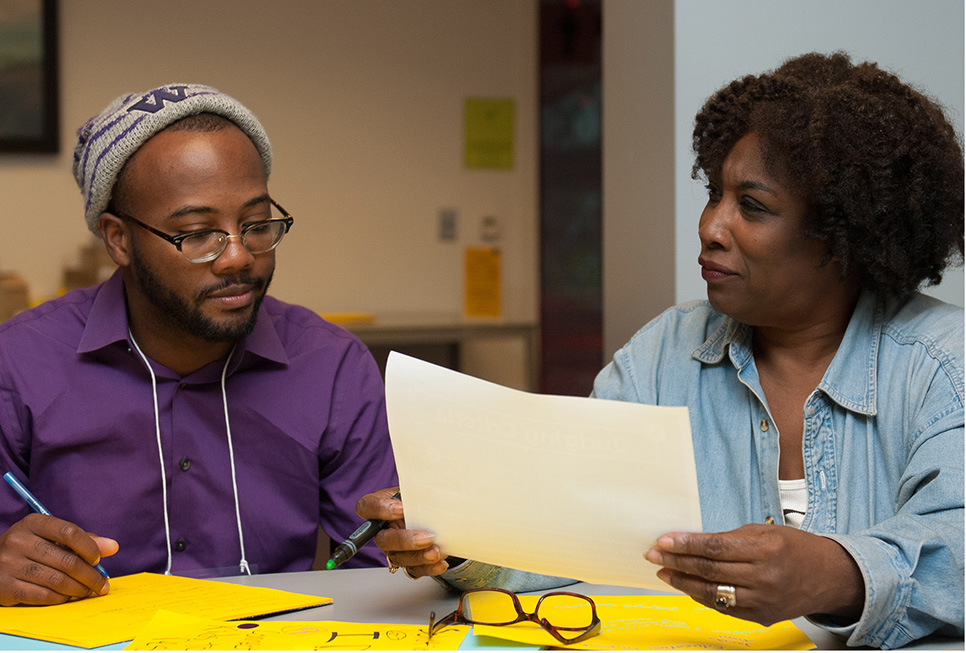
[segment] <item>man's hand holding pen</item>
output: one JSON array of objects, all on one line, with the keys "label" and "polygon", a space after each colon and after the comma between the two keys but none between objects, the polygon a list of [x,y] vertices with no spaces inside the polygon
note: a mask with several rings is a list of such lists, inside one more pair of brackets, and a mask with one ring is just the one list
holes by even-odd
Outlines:
[{"label": "man's hand holding pen", "polygon": [[406,530],[402,501],[392,498],[399,488],[388,488],[364,496],[357,502],[356,511],[359,516],[365,519],[382,519],[388,522],[387,526],[375,536],[374,541],[385,554],[390,565],[403,567],[411,578],[439,575],[449,568],[446,557],[435,543],[434,534],[424,530]]},{"label": "man's hand holding pen", "polygon": [[3,474],[4,480],[27,504],[35,513],[26,516],[0,535],[0,606],[11,606],[19,604],[36,605],[47,605],[63,603],[73,598],[82,598],[106,594],[109,590],[108,574],[100,564],[100,558],[117,553],[118,544],[115,540],[88,533],[73,523],[54,517],[23,483],[9,472]]},{"label": "man's hand holding pen", "polygon": [[47,515],[31,513],[0,535],[0,606],[61,604],[71,599],[105,595],[109,589],[109,580],[93,566],[102,558],[116,553],[118,549],[117,541],[88,533],[75,524]]}]

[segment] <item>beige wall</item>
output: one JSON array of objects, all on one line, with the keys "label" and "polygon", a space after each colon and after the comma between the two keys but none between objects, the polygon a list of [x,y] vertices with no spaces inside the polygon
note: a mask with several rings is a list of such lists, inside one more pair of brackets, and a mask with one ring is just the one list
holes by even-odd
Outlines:
[{"label": "beige wall", "polygon": [[[3,224],[21,228],[0,242],[0,269],[22,273],[36,299],[56,293],[64,264],[75,265],[79,247],[89,239],[82,217],[81,197],[70,172],[74,130],[116,96],[170,82],[204,82],[238,98],[260,117],[273,143],[275,161],[270,191],[297,218],[291,234],[280,248],[273,295],[324,312],[346,311],[459,313],[462,308],[462,247],[479,242],[478,223],[487,214],[500,218],[504,256],[504,313],[515,320],[537,318],[537,195],[536,140],[537,11],[535,0],[330,0],[311,2],[296,0],[167,0],[159,4],[111,0],[60,2],[62,152],[56,156],[0,155],[0,196],[4,201]],[[466,170],[462,164],[463,99],[470,96],[516,99],[515,167],[511,170]],[[437,241],[437,214],[444,207],[458,210],[459,237],[456,243]]]}]

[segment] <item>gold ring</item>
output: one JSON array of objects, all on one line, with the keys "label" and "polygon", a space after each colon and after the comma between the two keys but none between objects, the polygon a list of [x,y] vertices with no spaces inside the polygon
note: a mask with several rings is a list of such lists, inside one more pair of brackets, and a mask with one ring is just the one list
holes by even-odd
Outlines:
[{"label": "gold ring", "polygon": [[721,584],[716,586],[714,597],[714,604],[716,608],[721,611],[736,607],[736,600],[735,587],[731,585],[725,585]]},{"label": "gold ring", "polygon": [[414,576],[408,567],[404,567],[404,572],[409,578],[413,580],[417,580],[419,578],[416,576]]},{"label": "gold ring", "polygon": [[399,566],[393,563],[387,555],[386,558],[390,574],[396,574],[400,568]]}]

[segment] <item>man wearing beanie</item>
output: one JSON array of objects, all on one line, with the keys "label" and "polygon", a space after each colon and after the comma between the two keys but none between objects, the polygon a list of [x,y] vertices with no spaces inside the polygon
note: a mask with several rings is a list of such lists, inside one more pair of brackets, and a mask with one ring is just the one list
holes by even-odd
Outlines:
[{"label": "man wearing beanie", "polygon": [[[110,279],[94,287],[71,292],[0,324],[0,466],[25,484],[54,516],[35,514],[11,488],[0,488],[0,605],[51,604],[108,592],[110,582],[93,566],[99,562],[111,577],[145,571],[202,577],[309,570],[315,561],[319,529],[339,542],[356,528],[355,502],[362,495],[397,483],[386,421],[383,387],[375,362],[359,340],[308,310],[266,296],[274,270],[276,247],[296,222],[267,191],[273,152],[257,118],[233,98],[205,85],[171,84],[147,92],[121,96],[79,130],[72,171],[82,191],[86,223],[103,241],[118,269]],[[364,547],[346,566],[386,565],[375,546]]]}]

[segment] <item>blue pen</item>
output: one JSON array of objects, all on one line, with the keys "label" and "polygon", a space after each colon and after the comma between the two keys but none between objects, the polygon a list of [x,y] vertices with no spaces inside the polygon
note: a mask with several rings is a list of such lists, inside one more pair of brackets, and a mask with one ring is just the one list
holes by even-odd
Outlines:
[{"label": "blue pen", "polygon": [[[4,480],[19,494],[34,511],[43,515],[53,516],[25,486],[9,472],[5,472],[3,476]],[[110,577],[100,563],[94,565],[97,570],[106,578]]]}]

